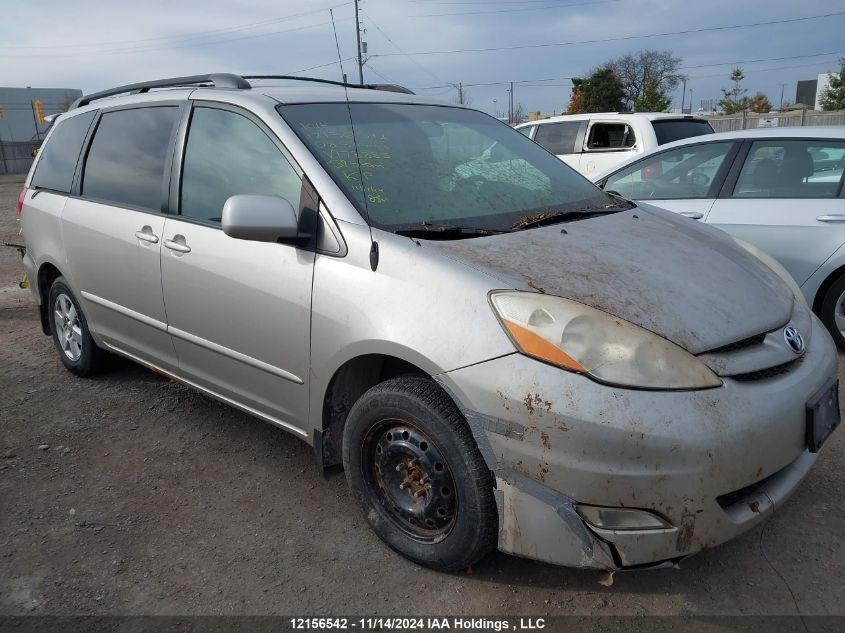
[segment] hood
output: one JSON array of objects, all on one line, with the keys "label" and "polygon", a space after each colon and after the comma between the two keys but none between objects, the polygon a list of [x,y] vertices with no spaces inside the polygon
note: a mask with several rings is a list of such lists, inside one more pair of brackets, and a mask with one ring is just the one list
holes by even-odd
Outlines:
[{"label": "hood", "polygon": [[650,330],[696,354],[713,349],[783,326],[791,318],[793,294],[776,273],[735,243],[726,233],[695,221],[648,205],[642,205],[631,210],[577,221],[482,238],[423,242],[426,246],[496,277],[502,287],[530,290],[575,300]]}]

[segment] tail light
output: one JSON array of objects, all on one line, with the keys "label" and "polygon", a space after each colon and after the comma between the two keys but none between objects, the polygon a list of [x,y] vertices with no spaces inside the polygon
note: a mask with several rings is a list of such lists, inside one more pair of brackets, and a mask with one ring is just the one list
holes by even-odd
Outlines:
[{"label": "tail light", "polygon": [[21,214],[25,198],[28,191],[27,187],[23,187],[19,195],[17,203],[17,209],[19,214]]}]

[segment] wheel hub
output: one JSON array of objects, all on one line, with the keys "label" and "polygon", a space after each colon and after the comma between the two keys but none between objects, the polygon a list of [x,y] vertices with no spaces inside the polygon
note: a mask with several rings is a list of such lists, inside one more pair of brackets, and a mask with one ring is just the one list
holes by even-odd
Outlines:
[{"label": "wheel hub", "polygon": [[392,522],[409,535],[422,542],[436,542],[446,537],[454,524],[457,513],[458,498],[455,482],[450,468],[443,455],[432,441],[418,429],[404,422],[393,420],[381,424],[371,432],[364,448],[366,458],[371,465],[372,470],[367,478],[367,483],[378,498]]}]

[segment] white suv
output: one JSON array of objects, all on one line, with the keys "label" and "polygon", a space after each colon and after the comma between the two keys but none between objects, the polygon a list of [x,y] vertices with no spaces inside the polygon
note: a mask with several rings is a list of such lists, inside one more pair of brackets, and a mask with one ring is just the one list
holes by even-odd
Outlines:
[{"label": "white suv", "polygon": [[636,155],[653,149],[660,145],[685,138],[714,133],[709,121],[688,115],[681,115],[665,113],[588,113],[590,114],[565,115],[519,125],[515,128],[536,142],[584,175],[602,172],[626,161]]}]

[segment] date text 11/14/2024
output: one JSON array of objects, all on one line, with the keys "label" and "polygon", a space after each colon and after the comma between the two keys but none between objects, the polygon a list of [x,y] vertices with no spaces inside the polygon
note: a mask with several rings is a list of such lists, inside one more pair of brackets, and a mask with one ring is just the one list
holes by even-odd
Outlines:
[{"label": "date text 11/14/2024", "polygon": [[289,620],[292,630],[333,631],[351,630],[394,631],[405,631],[452,630],[477,632],[486,631],[516,631],[543,630],[547,624],[543,618],[500,618],[464,617],[455,617],[361,617],[357,618],[305,617],[294,617]]}]

